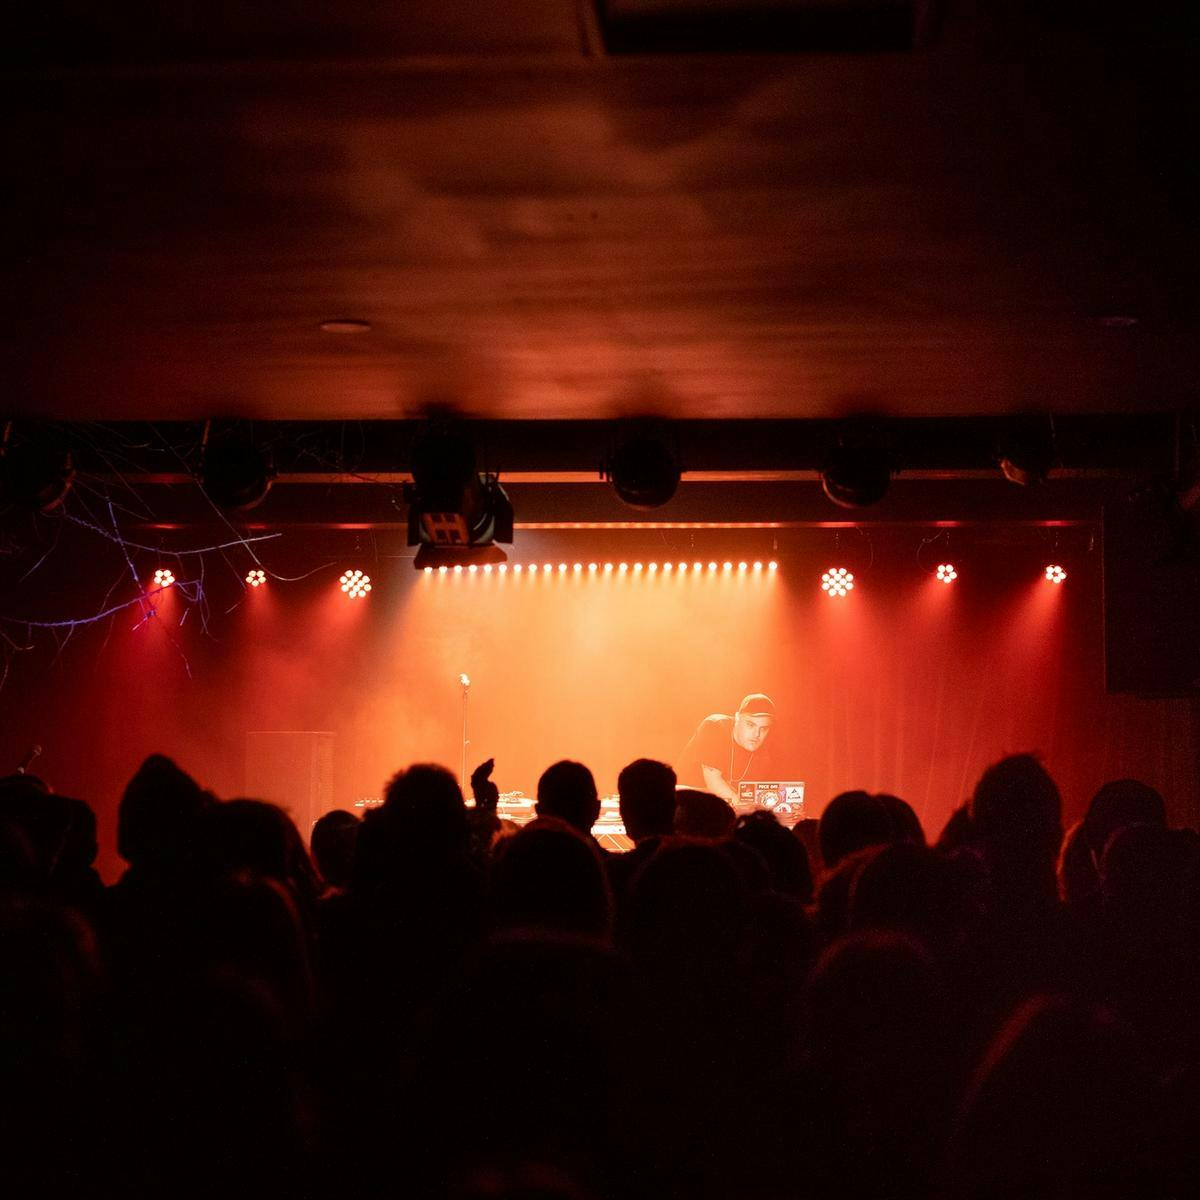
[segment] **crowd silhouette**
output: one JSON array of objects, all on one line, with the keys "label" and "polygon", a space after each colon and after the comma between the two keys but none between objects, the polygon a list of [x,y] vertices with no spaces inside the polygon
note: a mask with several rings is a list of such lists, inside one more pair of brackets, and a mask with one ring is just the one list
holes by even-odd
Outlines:
[{"label": "crowd silhouette", "polygon": [[902,798],[853,790],[830,799],[820,819],[787,830],[767,812],[739,816],[717,796],[677,787],[670,766],[639,758],[619,774],[620,813],[634,848],[613,854],[591,836],[601,806],[591,771],[570,760],[549,765],[538,784],[535,819],[519,829],[499,817],[492,762],[475,771],[471,806],[444,767],[413,764],[391,778],[379,808],[323,815],[306,841],[283,808],[250,798],[219,800],[168,758],[151,756],[128,783],[119,808],[118,848],[129,867],[110,888],[95,873],[96,823],[92,809],[26,774],[0,780],[0,1050],[7,1103],[0,1138],[0,1175],[12,1196],[65,1195],[110,1186],[127,1195],[428,1196],[562,1200],[616,1197],[1171,1198],[1200,1195],[1200,836],[1169,825],[1163,797],[1134,779],[1105,784],[1080,822],[1064,833],[1059,789],[1037,757],[1019,754],[991,765],[934,841]]}]

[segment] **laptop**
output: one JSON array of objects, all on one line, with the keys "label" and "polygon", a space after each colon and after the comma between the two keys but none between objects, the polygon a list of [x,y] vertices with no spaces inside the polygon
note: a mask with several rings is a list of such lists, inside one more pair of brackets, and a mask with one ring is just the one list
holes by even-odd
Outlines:
[{"label": "laptop", "polygon": [[738,813],[747,813],[760,810],[772,812],[783,825],[794,825],[805,817],[804,805],[805,783],[801,781],[765,781],[743,780],[738,783]]}]

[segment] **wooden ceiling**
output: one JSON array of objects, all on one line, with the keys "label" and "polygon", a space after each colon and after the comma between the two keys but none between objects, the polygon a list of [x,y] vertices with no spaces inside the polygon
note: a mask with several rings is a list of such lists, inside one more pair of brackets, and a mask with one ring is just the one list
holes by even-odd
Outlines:
[{"label": "wooden ceiling", "polygon": [[[692,418],[825,418],[868,412],[898,416],[1161,411],[1193,404],[1198,373],[1195,35],[1164,5],[919,4],[912,46],[887,52],[610,54],[594,7],[576,0],[366,0],[334,6],[47,2],[16,18],[5,41],[3,227],[5,408],[63,419],[192,419],[212,415],[315,420],[415,418],[434,403],[492,419],[576,420],[642,412]],[[359,333],[324,333],[321,322],[342,318],[369,324]]]}]

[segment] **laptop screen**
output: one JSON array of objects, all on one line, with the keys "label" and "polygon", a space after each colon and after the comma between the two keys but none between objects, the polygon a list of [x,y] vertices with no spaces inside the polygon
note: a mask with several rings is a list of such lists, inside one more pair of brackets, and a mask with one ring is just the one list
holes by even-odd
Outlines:
[{"label": "laptop screen", "polygon": [[738,783],[738,809],[742,812],[764,810],[772,812],[783,824],[794,824],[804,818],[804,803],[805,783],[801,781],[763,781],[743,780]]}]

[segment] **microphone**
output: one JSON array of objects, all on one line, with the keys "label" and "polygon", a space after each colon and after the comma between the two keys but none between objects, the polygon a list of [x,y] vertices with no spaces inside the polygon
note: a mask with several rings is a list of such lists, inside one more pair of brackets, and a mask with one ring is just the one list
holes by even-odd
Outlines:
[{"label": "microphone", "polygon": [[28,753],[16,768],[16,774],[25,774],[32,763],[42,752],[42,746],[36,743],[31,745]]},{"label": "microphone", "polygon": [[470,687],[471,683],[470,679],[467,674],[461,673],[458,677],[458,681],[464,689],[468,689]]}]

